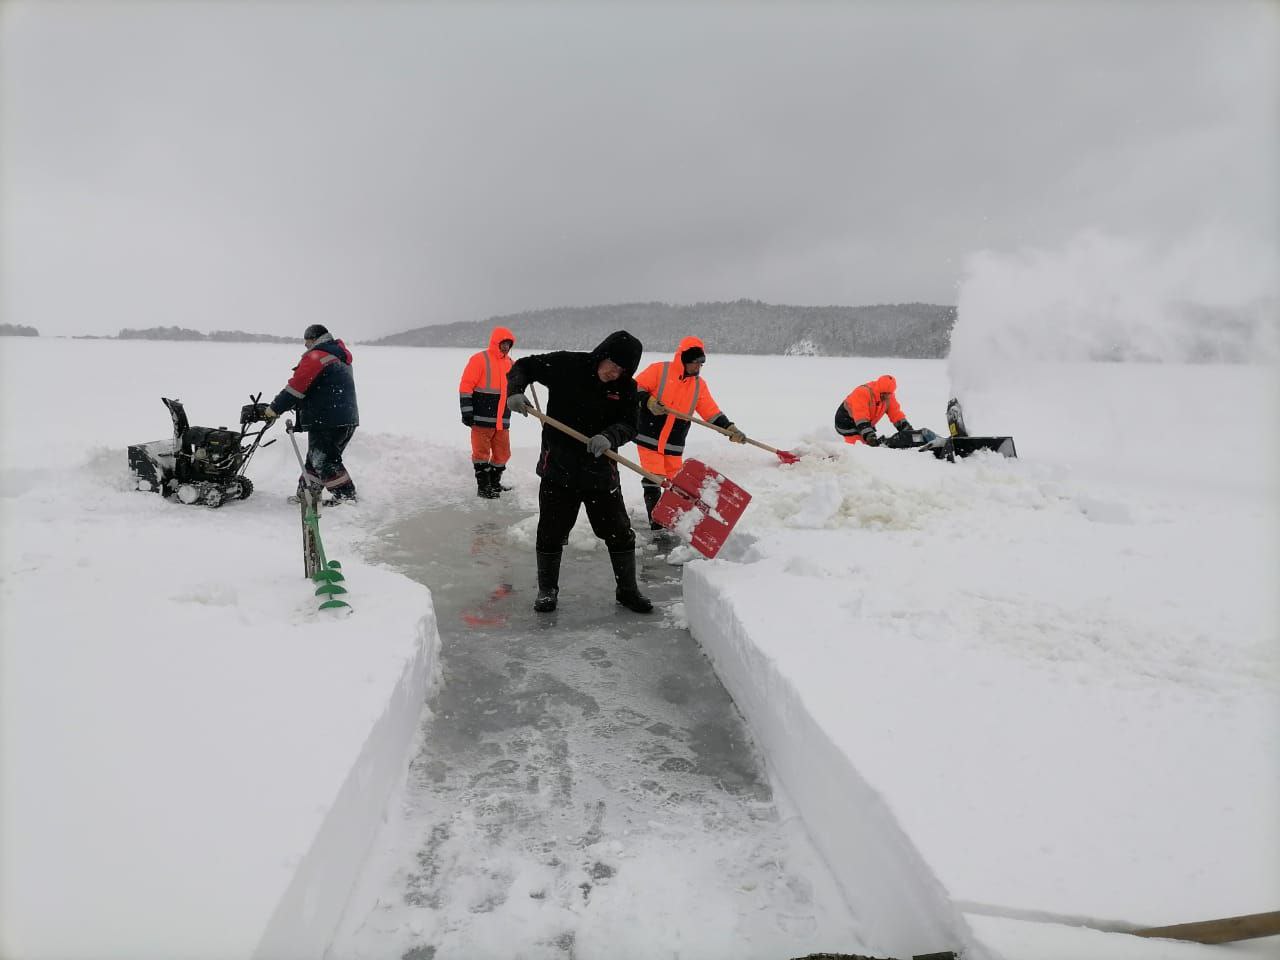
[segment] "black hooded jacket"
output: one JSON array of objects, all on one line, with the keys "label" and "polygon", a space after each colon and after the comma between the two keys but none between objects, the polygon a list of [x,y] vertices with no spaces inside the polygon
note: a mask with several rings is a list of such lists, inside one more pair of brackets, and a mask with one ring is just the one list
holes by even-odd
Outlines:
[{"label": "black hooded jacket", "polygon": [[352,353],[341,340],[336,340],[326,332],[316,339],[295,367],[293,376],[270,405],[278,415],[296,407],[299,433],[312,429],[329,429],[359,425],[359,414],[352,368]]},{"label": "black hooded jacket", "polygon": [[[637,428],[637,392],[634,377],[643,349],[639,340],[626,331],[613,332],[590,353],[562,351],[528,356],[516,361],[507,378],[507,395],[522,392],[532,383],[541,383],[548,388],[544,409],[547,415],[589,436],[602,434],[609,438],[615,451],[635,437]],[[609,490],[619,486],[618,465],[607,456],[592,457],[585,444],[544,423],[537,474],[549,481],[581,490]],[[607,357],[624,369],[624,374],[610,383],[602,382],[597,375],[598,364]]]}]

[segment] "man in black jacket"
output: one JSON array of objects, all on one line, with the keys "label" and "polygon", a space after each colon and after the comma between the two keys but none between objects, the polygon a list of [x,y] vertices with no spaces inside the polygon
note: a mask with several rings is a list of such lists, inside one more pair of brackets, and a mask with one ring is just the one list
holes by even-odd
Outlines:
[{"label": "man in black jacket", "polygon": [[616,601],[634,612],[650,613],[653,604],[640,593],[636,579],[635,538],[622,496],[617,463],[602,455],[631,441],[636,435],[638,407],[634,375],[642,354],[641,342],[625,331],[613,332],[590,353],[562,351],[525,357],[515,362],[507,381],[507,406],[514,412],[527,416],[531,406],[523,390],[534,381],[549,387],[546,414],[590,437],[586,444],[544,423],[537,473],[541,478],[539,492],[540,511],[536,539],[538,593],[533,608],[540,613],[556,609],[562,552],[583,505],[594,532],[607,545],[616,580]]},{"label": "man in black jacket", "polygon": [[[304,332],[305,352],[292,377],[264,412],[267,419],[273,419],[291,409],[297,408],[297,432],[308,432],[307,471],[318,477],[336,501],[355,501],[356,487],[343,462],[343,454],[359,423],[359,415],[352,368],[352,354],[342,341],[334,338],[322,324],[311,324]],[[304,478],[300,478],[298,496],[302,493]]]}]

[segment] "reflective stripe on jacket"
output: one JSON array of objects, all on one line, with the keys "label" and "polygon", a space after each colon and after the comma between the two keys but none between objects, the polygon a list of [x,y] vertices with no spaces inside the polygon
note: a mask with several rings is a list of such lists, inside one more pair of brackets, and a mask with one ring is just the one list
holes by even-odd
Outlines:
[{"label": "reflective stripe on jacket", "polygon": [[279,414],[297,408],[297,430],[304,432],[311,428],[330,428],[359,425],[359,414],[352,368],[352,354],[341,340],[336,340],[329,334],[323,334],[302,357],[289,381],[270,405]]},{"label": "reflective stripe on jacket", "polygon": [[509,356],[503,356],[497,346],[502,340],[511,340],[514,347],[516,338],[508,328],[497,327],[492,332],[487,349],[476,353],[469,359],[459,383],[460,405],[463,417],[471,419],[473,426],[501,429],[509,429],[511,413],[506,407],[507,389],[507,378],[513,362]]},{"label": "reflective stripe on jacket", "polygon": [[[686,375],[680,357],[683,352],[691,347],[705,348],[702,340],[695,336],[686,336],[681,342],[671,361],[653,363],[635,377],[638,388],[678,413],[697,417],[725,427],[731,422],[721,411],[700,375]],[[664,454],[682,455],[691,422],[669,415],[654,416],[645,404],[648,398],[643,395],[640,400],[638,433],[635,438],[636,445]]]}]

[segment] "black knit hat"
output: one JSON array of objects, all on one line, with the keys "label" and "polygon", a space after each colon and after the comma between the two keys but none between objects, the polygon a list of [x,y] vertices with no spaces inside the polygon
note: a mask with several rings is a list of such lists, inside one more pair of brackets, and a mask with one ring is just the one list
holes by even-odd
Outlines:
[{"label": "black knit hat", "polygon": [[701,347],[694,345],[681,352],[680,358],[682,363],[686,364],[691,363],[697,360],[705,360],[706,356],[705,351]]},{"label": "black knit hat", "polygon": [[304,332],[303,340],[312,340],[317,339],[329,333],[328,329],[324,326],[320,324],[313,324],[308,326]]}]

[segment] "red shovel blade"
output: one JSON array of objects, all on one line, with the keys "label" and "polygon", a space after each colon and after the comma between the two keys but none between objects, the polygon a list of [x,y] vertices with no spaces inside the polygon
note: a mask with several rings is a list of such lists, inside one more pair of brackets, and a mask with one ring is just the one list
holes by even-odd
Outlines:
[{"label": "red shovel blade", "polygon": [[784,464],[794,464],[800,462],[800,457],[796,454],[789,451],[778,449],[775,453],[780,462]]},{"label": "red shovel blade", "polygon": [[750,501],[751,494],[702,462],[692,459],[685,462],[680,471],[663,485],[663,492],[653,511],[653,519],[663,526],[688,537],[692,546],[709,559],[715,557]]}]

